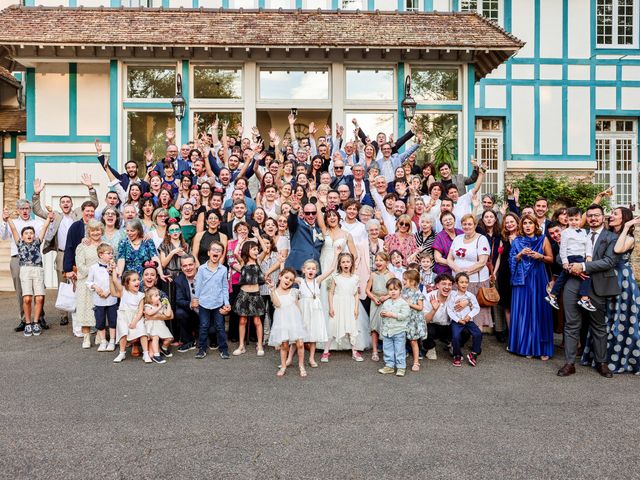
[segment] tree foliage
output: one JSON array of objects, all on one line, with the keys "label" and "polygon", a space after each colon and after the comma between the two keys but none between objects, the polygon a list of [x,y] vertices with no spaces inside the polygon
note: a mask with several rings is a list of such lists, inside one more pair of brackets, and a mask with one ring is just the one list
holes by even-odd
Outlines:
[{"label": "tree foliage", "polygon": [[[519,202],[521,206],[533,206],[537,198],[542,197],[547,199],[550,205],[557,204],[561,204],[569,207],[578,206],[583,212],[592,203],[597,194],[603,191],[606,186],[584,181],[577,181],[566,176],[560,176],[549,174],[542,176],[531,174],[527,174],[525,177],[513,183],[513,187],[520,189],[520,195]],[[606,206],[606,198],[603,202],[603,206]]]}]

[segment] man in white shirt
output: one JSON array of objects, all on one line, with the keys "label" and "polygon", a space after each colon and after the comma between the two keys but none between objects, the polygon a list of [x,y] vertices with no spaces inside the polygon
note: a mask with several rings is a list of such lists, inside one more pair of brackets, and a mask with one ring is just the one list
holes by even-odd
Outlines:
[{"label": "man in white shirt", "polygon": [[[17,246],[13,238],[11,231],[7,222],[3,223],[0,233],[2,240],[11,239],[11,248],[10,271],[16,294],[20,315],[20,322],[15,331],[23,331],[25,326],[21,284],[20,277],[20,270]],[[40,231],[44,224],[42,220],[38,218],[31,218],[32,211],[30,202],[25,199],[21,199],[16,202],[16,208],[18,212],[18,218],[14,219],[13,222],[17,231],[20,232],[28,226],[33,227],[36,237],[40,234]],[[50,241],[53,236],[52,223],[45,237],[45,241]],[[44,311],[39,321],[40,325],[43,329],[48,329],[49,327],[44,320]]]},{"label": "man in white shirt", "polygon": [[473,209],[472,200],[482,186],[485,174],[485,168],[480,167],[478,178],[472,190],[462,195],[459,195],[458,187],[454,184],[449,185],[447,189],[447,197],[453,201],[453,214],[455,215],[456,221],[455,228],[461,228],[461,220],[464,215],[472,213]]}]

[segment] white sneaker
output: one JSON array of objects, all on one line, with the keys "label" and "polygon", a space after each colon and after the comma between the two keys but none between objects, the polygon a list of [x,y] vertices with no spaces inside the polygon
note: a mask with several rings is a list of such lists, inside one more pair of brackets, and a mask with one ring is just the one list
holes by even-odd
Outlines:
[{"label": "white sneaker", "polygon": [[120,351],[118,355],[113,361],[115,363],[120,363],[124,360],[126,356],[126,352],[122,351]]},{"label": "white sneaker", "polygon": [[262,357],[266,354],[265,353],[264,349],[260,348],[258,349],[257,350],[257,355],[258,357]]},{"label": "white sneaker", "polygon": [[152,360],[148,352],[143,352],[143,359],[144,363],[152,363]]},{"label": "white sneaker", "polygon": [[97,345],[100,345],[102,342],[101,338],[97,335],[96,334],[94,342],[96,346]]},{"label": "white sneaker", "polygon": [[99,352],[103,352],[107,351],[107,343],[108,342],[104,341],[100,343],[98,348],[97,351]]},{"label": "white sneaker", "polygon": [[437,360],[437,355],[436,350],[437,349],[433,348],[429,350],[428,350],[426,354],[426,358],[429,360]]},{"label": "white sneaker", "polygon": [[111,352],[115,351],[115,343],[113,342],[109,342],[106,348],[106,351]]},{"label": "white sneaker", "polygon": [[83,344],[82,342],[82,347],[83,349],[87,349],[91,348],[91,339],[90,334],[85,334],[84,337]]}]

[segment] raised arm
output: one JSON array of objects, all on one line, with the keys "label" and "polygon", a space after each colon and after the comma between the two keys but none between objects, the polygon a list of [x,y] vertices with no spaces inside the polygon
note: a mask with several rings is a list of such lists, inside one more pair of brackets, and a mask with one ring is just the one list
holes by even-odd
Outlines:
[{"label": "raised arm", "polygon": [[20,241],[20,237],[14,224],[10,217],[9,209],[6,206],[3,211],[3,220],[10,230],[12,236],[16,244]]},{"label": "raised arm", "polygon": [[40,231],[38,237],[41,243],[44,241],[49,227],[54,219],[54,215],[53,211],[49,209],[47,218],[43,226]]},{"label": "raised arm", "polygon": [[45,220],[48,216],[48,212],[42,208],[40,195],[44,188],[44,184],[41,179],[35,179],[33,184],[32,207],[35,215]]}]

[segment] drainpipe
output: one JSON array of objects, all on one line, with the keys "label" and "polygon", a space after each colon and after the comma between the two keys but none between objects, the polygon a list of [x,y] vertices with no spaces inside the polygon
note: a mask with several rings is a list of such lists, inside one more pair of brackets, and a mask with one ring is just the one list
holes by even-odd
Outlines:
[{"label": "drainpipe", "polygon": [[0,135],[0,183],[4,183],[4,142],[5,134],[3,133],[1,134]]}]

